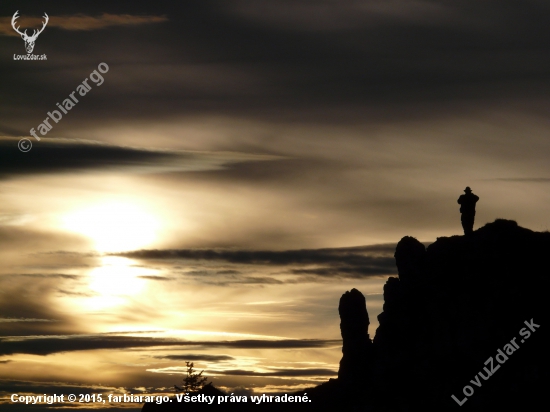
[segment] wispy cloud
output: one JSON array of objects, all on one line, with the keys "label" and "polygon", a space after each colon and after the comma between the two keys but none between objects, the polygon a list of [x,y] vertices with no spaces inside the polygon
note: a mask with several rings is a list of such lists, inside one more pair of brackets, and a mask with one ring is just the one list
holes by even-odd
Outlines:
[{"label": "wispy cloud", "polygon": [[528,178],[500,178],[490,179],[495,181],[516,182],[523,182],[530,183],[528,182],[537,183],[546,183],[550,182],[550,177],[532,177]]},{"label": "wispy cloud", "polygon": [[[99,16],[92,16],[81,14],[62,16],[50,16],[47,28],[57,28],[70,31],[84,31],[104,29],[109,27],[126,26],[131,26],[165,22],[169,19],[165,16],[118,14],[113,14],[105,13]],[[27,28],[39,28],[44,20],[43,17],[33,16],[26,16],[19,14],[18,25],[23,32]],[[11,25],[12,16],[8,17],[0,17],[0,35],[15,36],[20,36],[13,29]]]},{"label": "wispy cloud", "polygon": [[25,322],[54,322],[57,320],[49,319],[45,319],[25,318],[0,318],[0,323],[4,323]]}]

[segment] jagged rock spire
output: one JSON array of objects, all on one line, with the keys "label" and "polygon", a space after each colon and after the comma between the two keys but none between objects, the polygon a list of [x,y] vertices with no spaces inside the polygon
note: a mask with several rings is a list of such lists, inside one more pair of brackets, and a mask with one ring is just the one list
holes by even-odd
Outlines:
[{"label": "jagged rock spire", "polygon": [[359,382],[366,379],[370,372],[372,360],[371,340],[368,333],[369,319],[366,307],[366,303],[364,295],[355,288],[343,294],[338,307],[341,320],[340,327],[343,340],[343,345],[342,349],[343,355],[338,374],[338,378],[343,381],[350,382]]}]

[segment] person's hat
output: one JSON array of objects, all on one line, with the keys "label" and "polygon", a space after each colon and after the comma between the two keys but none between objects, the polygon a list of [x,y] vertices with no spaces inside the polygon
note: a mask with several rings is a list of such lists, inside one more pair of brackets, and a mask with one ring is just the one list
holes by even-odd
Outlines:
[{"label": "person's hat", "polygon": [[464,190],[464,192],[468,193],[473,191],[471,189],[470,187],[466,187]]}]

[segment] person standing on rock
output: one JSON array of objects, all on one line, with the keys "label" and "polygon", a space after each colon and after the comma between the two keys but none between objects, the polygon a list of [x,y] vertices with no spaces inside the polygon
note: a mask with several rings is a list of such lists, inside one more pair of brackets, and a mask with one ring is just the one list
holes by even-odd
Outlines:
[{"label": "person standing on rock", "polygon": [[461,215],[461,220],[463,228],[465,235],[471,234],[473,232],[473,228],[475,216],[475,208],[476,204],[479,199],[477,195],[473,194],[470,187],[466,187],[464,191],[466,193],[459,197],[457,202],[461,205],[460,209]]}]

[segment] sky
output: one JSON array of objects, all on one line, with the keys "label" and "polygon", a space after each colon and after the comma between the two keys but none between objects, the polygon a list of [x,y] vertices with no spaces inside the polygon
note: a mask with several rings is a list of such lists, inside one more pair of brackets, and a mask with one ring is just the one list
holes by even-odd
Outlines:
[{"label": "sky", "polygon": [[[10,394],[129,393],[172,394],[190,360],[219,388],[243,394],[298,390],[336,377],[341,350],[337,304],[342,293],[355,287],[365,295],[371,323],[368,332],[374,336],[383,303],[383,285],[396,271],[393,255],[396,242],[408,234],[428,244],[440,237],[462,234],[457,199],[467,185],[479,196],[475,228],[499,218],[514,219],[522,226],[539,231],[549,230],[550,172],[550,75],[549,2],[541,0],[424,0],[210,0],[175,2],[4,1],[0,6],[0,388],[2,409],[24,412],[31,407],[10,402]],[[25,43],[11,25],[17,10],[16,28],[30,35],[49,18],[31,53],[46,60],[25,60]],[[138,404],[79,404],[78,409],[137,409]],[[43,404],[32,410],[52,410]]]}]

